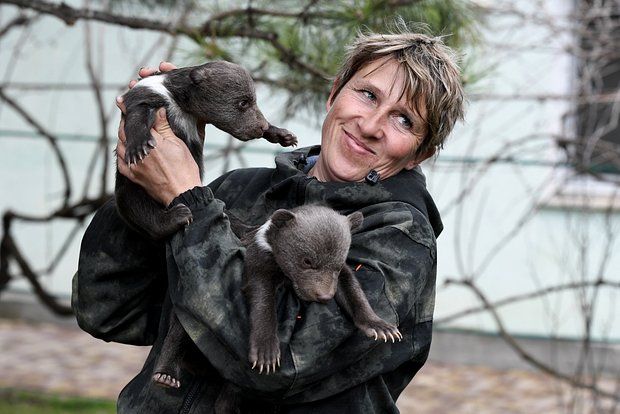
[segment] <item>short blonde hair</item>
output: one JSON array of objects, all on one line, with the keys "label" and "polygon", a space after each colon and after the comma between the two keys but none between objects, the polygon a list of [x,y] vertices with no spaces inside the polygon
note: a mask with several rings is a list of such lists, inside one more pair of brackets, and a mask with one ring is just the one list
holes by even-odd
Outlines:
[{"label": "short blonde hair", "polygon": [[[452,130],[457,120],[462,120],[464,116],[464,95],[457,55],[451,48],[445,45],[441,37],[434,37],[424,34],[411,32],[402,20],[396,20],[395,30],[387,34],[381,34],[370,32],[360,32],[354,41],[348,46],[344,62],[334,81],[331,103],[345,85],[357,72],[370,63],[386,57],[396,59],[406,76],[404,93],[413,109],[425,121],[426,133],[416,155],[425,153],[431,149],[439,150]],[[426,116],[422,117],[423,112],[418,109],[420,105],[424,105]]]}]

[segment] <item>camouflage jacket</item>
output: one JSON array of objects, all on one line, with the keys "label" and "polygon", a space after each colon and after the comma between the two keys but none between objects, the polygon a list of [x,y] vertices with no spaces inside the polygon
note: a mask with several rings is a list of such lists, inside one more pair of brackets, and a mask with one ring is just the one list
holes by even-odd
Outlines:
[{"label": "camouflage jacket", "polygon": [[[426,360],[430,346],[436,271],[436,238],[442,227],[438,212],[425,187],[425,178],[418,169],[402,172],[375,185],[364,183],[322,183],[304,173],[307,157],[320,151],[320,146],[277,155],[275,169],[264,168],[233,170],[206,187],[197,187],[177,197],[193,211],[194,221],[165,243],[153,243],[130,231],[118,217],[112,200],[97,212],[83,237],[78,270],[73,282],[73,306],[81,328],[102,340],[153,346],[141,372],[123,389],[118,400],[118,413],[209,413],[225,378],[241,387],[247,400],[251,400],[244,413],[395,413],[397,397]],[[229,215],[251,225],[262,224],[274,210],[315,202],[326,204],[345,214],[358,210],[365,214],[362,228],[354,233],[348,259],[378,316],[397,324],[404,337],[402,342],[386,343],[366,338],[340,310],[334,300],[324,304],[302,302],[284,286],[277,291],[277,307],[283,364],[273,375],[260,374],[248,364],[248,314],[241,287],[245,248],[231,231]],[[165,389],[151,384],[152,366],[166,328],[171,302],[183,326],[197,347],[188,358],[193,362],[182,371],[180,389]]]}]

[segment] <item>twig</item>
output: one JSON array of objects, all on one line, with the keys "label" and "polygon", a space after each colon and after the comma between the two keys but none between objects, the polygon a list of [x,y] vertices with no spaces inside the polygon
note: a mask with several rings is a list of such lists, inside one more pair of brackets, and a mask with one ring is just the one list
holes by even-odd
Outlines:
[{"label": "twig", "polygon": [[4,27],[0,28],[0,38],[7,34],[11,29],[17,26],[25,25],[29,23],[31,19],[25,15],[24,14],[20,14],[20,15],[16,17],[7,23]]},{"label": "twig", "polygon": [[0,87],[0,98],[10,106],[29,124],[41,135],[47,139],[55,154],[61,169],[63,176],[65,185],[63,206],[67,205],[70,199],[72,192],[71,181],[66,163],[61,151],[57,143],[57,137],[56,137],[50,133],[29,114],[15,101],[4,93],[3,89]]},{"label": "twig", "polygon": [[615,394],[601,389],[590,383],[583,382],[577,379],[558,371],[539,360],[522,348],[512,335],[506,330],[500,317],[497,311],[478,287],[470,280],[452,280],[451,283],[458,284],[468,287],[478,298],[482,302],[483,306],[490,314],[494,320],[500,335],[509,346],[524,360],[534,367],[551,376],[567,383],[573,387],[588,390],[603,397],[609,398],[615,401],[620,401],[620,395]]},{"label": "twig", "polygon": [[198,27],[190,27],[182,25],[177,25],[153,20],[127,17],[97,10],[72,8],[64,3],[57,4],[39,0],[0,0],[0,4],[6,3],[52,15],[62,20],[68,25],[72,25],[79,20],[94,20],[136,29],[144,29],[164,32],[172,35],[181,34],[195,40],[196,36],[206,37],[216,34],[221,37],[239,37],[265,41],[271,44],[279,53],[283,61],[291,67],[304,70],[316,77],[327,80],[328,74],[299,59],[292,50],[288,49],[278,41],[278,35],[273,32],[266,32],[246,27],[227,28],[224,32],[218,25],[220,20],[208,20]]},{"label": "twig", "polygon": [[[511,304],[533,299],[543,296],[563,291],[580,289],[585,287],[602,286],[613,288],[620,289],[620,282],[601,279],[593,281],[568,283],[544,288],[532,292],[516,295],[499,300],[490,304],[495,309]],[[434,319],[434,323],[439,324],[443,324],[451,322],[470,315],[486,311],[488,309],[484,306],[474,307],[460,311],[454,313],[443,317]],[[448,286],[454,284],[461,284],[457,279],[449,278],[444,282],[444,286]]]}]

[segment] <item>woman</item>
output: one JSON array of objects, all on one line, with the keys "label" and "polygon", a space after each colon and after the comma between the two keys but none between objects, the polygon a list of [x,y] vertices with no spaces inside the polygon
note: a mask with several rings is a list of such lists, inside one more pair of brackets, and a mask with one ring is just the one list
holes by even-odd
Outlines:
[{"label": "woman", "polygon": [[[439,38],[404,32],[393,34],[361,34],[351,46],[328,98],[320,145],[278,155],[275,168],[242,169],[228,173],[202,188],[197,167],[187,149],[170,130],[163,110],[159,110],[153,133],[158,145],[140,164],[129,169],[123,161],[124,135],[120,127],[118,150],[119,171],[144,187],[151,196],[168,206],[181,202],[191,208],[195,220],[162,246],[136,235],[122,223],[111,201],[97,212],[84,236],[72,302],[81,327],[93,335],[108,341],[154,346],[142,371],[119,395],[118,410],[122,413],[209,413],[225,379],[243,388],[245,397],[252,401],[242,412],[317,413],[398,413],[394,401],[427,359],[430,345],[435,286],[436,239],[443,226],[418,165],[438,150],[463,112],[463,92],[454,56]],[[348,260],[378,316],[398,325],[404,339],[399,343],[372,341],[359,332],[333,301],[325,305],[301,302],[287,288],[278,290],[278,320],[282,354],[281,367],[268,377],[250,369],[247,356],[249,326],[246,306],[240,289],[245,249],[230,230],[229,214],[250,225],[262,224],[276,210],[315,202],[325,203],[344,214],[360,210],[364,216],[363,227],[354,234]],[[181,373],[182,388],[166,390],[152,385],[151,375],[172,306],[196,347],[194,357],[200,360]]]}]

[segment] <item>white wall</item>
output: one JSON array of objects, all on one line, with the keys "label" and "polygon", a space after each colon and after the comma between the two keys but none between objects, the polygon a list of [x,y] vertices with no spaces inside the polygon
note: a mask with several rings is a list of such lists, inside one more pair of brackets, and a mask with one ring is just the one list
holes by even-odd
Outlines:
[{"label": "white wall", "polygon": [[[473,95],[465,124],[457,128],[443,152],[428,171],[429,186],[443,214],[446,229],[439,239],[439,287],[448,278],[462,278],[473,276],[477,285],[492,301],[561,284],[597,280],[601,263],[605,264],[604,276],[617,282],[620,265],[616,236],[620,221],[617,210],[611,214],[552,208],[551,194],[565,186],[564,178],[573,174],[571,168],[552,165],[563,158],[552,138],[567,131],[562,114],[570,110],[570,100],[557,98],[572,94],[574,61],[566,51],[574,42],[571,31],[559,29],[566,26],[572,4],[563,1],[527,2],[487,2],[507,12],[491,14],[485,33],[486,46],[475,55],[478,67],[492,67],[491,73],[471,90]],[[613,338],[620,340],[620,323],[615,303],[618,299],[618,289],[601,288],[598,294],[590,288],[549,295],[500,308],[502,320],[511,332],[531,335],[581,337],[584,333],[584,320],[581,309],[595,298],[592,334],[597,339]],[[471,290],[464,287],[451,286],[437,290],[436,319],[482,304]],[[497,326],[488,313],[479,313],[453,322],[450,326],[496,332]],[[484,160],[495,155],[514,160],[485,166]],[[541,21],[524,19],[506,10],[515,9],[524,14],[534,13]],[[464,203],[454,203],[455,197],[465,188],[471,188]],[[462,158],[483,161],[471,164],[451,162]],[[578,193],[588,196],[593,191],[579,185]],[[510,99],[488,99],[489,95],[514,97]],[[545,10],[527,10],[541,4],[545,5]],[[607,260],[602,259],[606,248],[612,253]],[[523,99],[525,95],[552,99]],[[605,229],[611,229],[611,239],[605,238]]]}]

